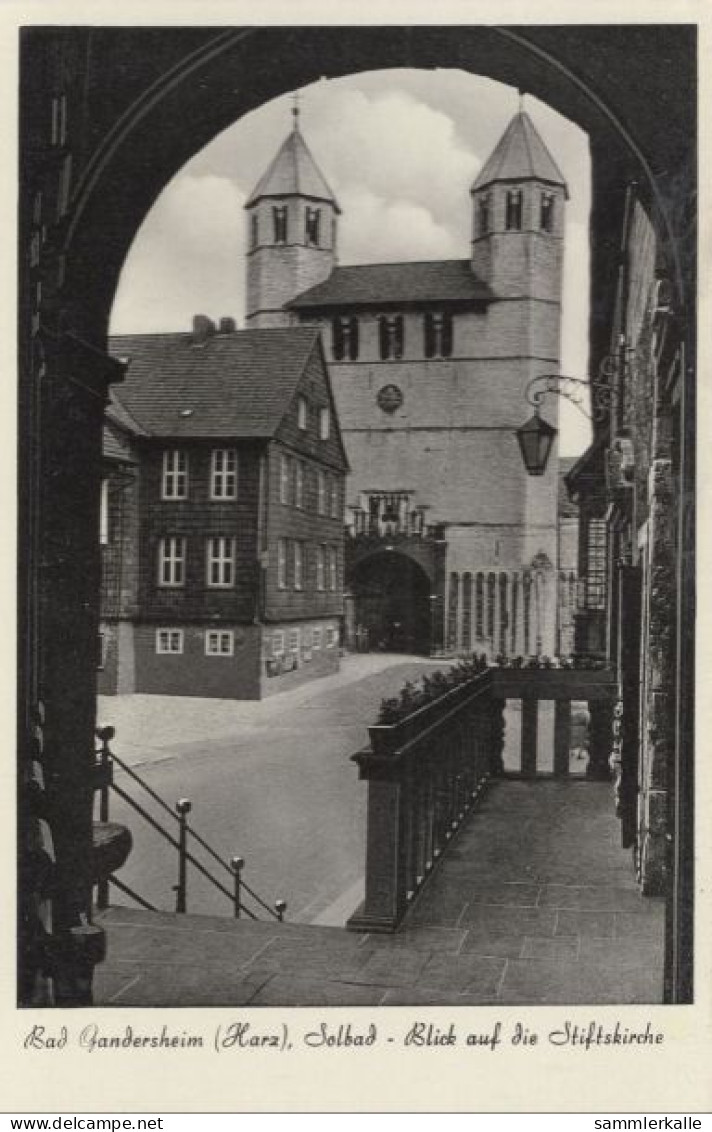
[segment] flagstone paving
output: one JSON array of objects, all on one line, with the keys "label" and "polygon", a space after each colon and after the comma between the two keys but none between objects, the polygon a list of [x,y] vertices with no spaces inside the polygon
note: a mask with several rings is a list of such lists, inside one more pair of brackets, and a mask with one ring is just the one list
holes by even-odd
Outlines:
[{"label": "flagstone paving", "polygon": [[150,913],[115,907],[100,917],[108,932],[108,957],[94,978],[96,1005],[135,1006],[247,1006],[577,1004],[658,1003],[662,1001],[664,901],[638,894],[630,856],[621,849],[609,784],[593,782],[506,780],[494,783],[449,850],[400,929],[393,935],[353,933],[335,927]]}]

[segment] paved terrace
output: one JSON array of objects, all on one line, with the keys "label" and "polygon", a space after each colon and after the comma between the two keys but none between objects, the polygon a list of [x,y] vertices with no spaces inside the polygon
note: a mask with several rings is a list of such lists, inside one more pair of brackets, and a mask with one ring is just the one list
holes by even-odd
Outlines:
[{"label": "paved terrace", "polygon": [[123,908],[111,909],[101,917],[108,931],[109,958],[97,971],[95,983],[97,1006],[238,1006],[588,1004],[661,1003],[663,968],[663,901],[638,895],[629,854],[621,850],[610,786],[602,782],[541,780],[495,782],[465,825],[400,931],[392,936],[352,933],[339,928],[149,913]]}]

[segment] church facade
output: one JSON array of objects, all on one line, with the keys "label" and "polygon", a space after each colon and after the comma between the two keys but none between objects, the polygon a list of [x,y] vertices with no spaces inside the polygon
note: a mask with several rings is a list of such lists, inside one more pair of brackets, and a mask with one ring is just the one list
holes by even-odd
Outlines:
[{"label": "church facade", "polygon": [[[296,111],[293,128],[245,204],[248,229],[246,326],[264,329],[308,324],[321,332],[350,469],[346,495],[345,633],[347,646],[449,654],[474,651],[513,656],[556,653],[559,642],[558,458],[555,449],[542,477],[527,476],[514,433],[529,413],[524,390],[535,375],[558,373],[566,181],[527,113],[516,114],[470,189],[472,205],[471,243],[459,260],[341,266],[338,257],[340,205],[302,136]],[[557,398],[549,398],[542,414],[557,427]]]}]

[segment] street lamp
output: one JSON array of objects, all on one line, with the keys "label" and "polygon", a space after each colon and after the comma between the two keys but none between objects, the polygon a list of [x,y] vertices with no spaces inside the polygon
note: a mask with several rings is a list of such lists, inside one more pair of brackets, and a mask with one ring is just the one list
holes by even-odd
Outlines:
[{"label": "street lamp", "polygon": [[[534,415],[515,432],[527,473],[532,476],[542,476],[545,471],[557,430],[540,416],[540,411],[544,397],[549,394],[566,397],[590,419],[601,421],[607,417],[616,399],[617,391],[610,382],[615,373],[616,359],[608,355],[601,363],[599,379],[584,379],[555,374],[544,374],[534,377],[527,386],[525,392],[526,399],[534,408]],[[592,411],[588,410],[584,402],[584,389],[589,389],[592,400]]]},{"label": "street lamp", "polygon": [[537,408],[533,416],[515,432],[527,473],[532,476],[540,476],[544,474],[553,443],[558,431],[540,416]]}]

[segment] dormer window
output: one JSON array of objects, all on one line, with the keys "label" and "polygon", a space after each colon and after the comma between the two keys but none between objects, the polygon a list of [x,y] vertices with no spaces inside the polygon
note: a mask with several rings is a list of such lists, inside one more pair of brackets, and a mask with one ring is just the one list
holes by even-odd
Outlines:
[{"label": "dormer window", "polygon": [[252,250],[257,247],[259,238],[259,216],[254,212],[251,218],[250,232],[251,236],[250,242]]},{"label": "dormer window", "polygon": [[398,360],[402,358],[404,347],[404,320],[402,315],[390,316],[381,316],[378,321],[379,331],[379,344],[380,356],[383,361],[391,359]]},{"label": "dormer window", "polygon": [[540,204],[540,227],[543,231],[552,232],[554,224],[554,195],[550,193],[542,193]]},{"label": "dormer window", "polygon": [[307,402],[305,398],[300,396],[297,403],[297,418],[298,428],[303,431],[307,431],[307,423],[308,413]]},{"label": "dormer window", "polygon": [[507,230],[521,230],[522,226],[523,200],[523,194],[522,190],[509,190],[506,195],[506,205],[505,226]]},{"label": "dormer window", "polygon": [[327,440],[330,435],[330,409],[326,406],[324,406],[319,409],[319,438],[322,440]]},{"label": "dormer window", "polygon": [[312,246],[319,246],[320,240],[320,209],[307,207],[305,213],[305,236],[307,245]]},{"label": "dormer window", "polygon": [[453,347],[453,322],[452,315],[446,312],[442,313],[426,312],[424,320],[424,350],[426,358],[442,357],[446,358],[451,356]]},{"label": "dormer window", "polygon": [[478,207],[478,234],[481,236],[486,235],[490,229],[490,196],[487,194],[479,198]]},{"label": "dormer window", "polygon": [[288,211],[287,206],[276,207],[275,205],[272,209],[274,236],[274,242],[278,244],[287,242],[288,228]]},{"label": "dormer window", "polygon": [[332,320],[332,349],[334,361],[339,361],[347,359],[353,361],[357,359],[359,354],[359,323],[356,317],[338,317]]}]

